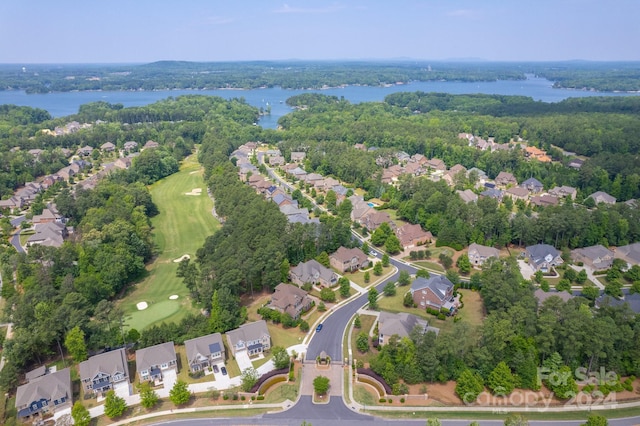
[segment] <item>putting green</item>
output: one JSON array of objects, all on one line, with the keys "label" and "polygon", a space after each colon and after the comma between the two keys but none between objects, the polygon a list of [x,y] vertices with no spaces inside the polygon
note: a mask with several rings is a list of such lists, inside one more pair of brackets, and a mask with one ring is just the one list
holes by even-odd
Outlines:
[{"label": "putting green", "polygon": [[[147,266],[148,276],[140,282],[135,284],[120,304],[128,317],[127,326],[140,331],[152,324],[164,321],[169,322],[178,321],[190,312],[199,312],[191,304],[188,291],[180,278],[176,277],[178,265],[174,260],[187,253],[193,258],[198,248],[202,246],[207,236],[214,233],[220,225],[211,214],[213,203],[206,192],[201,167],[197,162],[196,156],[192,155],[183,161],[180,171],[150,186],[152,198],[160,213],[152,219],[153,233],[159,255]],[[201,195],[184,195],[194,188],[203,188]],[[148,309],[138,310],[136,304],[141,301],[147,301]],[[177,300],[168,299],[173,295],[179,295]]]}]

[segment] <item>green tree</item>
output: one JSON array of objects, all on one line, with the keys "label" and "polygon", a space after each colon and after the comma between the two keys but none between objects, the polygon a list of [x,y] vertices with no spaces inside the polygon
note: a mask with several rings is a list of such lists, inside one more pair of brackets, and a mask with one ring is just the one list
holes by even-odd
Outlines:
[{"label": "green tree", "polygon": [[320,295],[320,297],[322,301],[332,303],[336,301],[336,295],[334,291],[327,287],[325,287],[321,290]]},{"label": "green tree", "polygon": [[432,418],[434,419],[428,419],[426,423],[426,426],[442,426],[442,424],[440,420],[436,418]]},{"label": "green tree", "polygon": [[562,277],[572,282],[576,281],[577,277],[577,273],[574,269],[569,266],[568,265]]},{"label": "green tree", "polygon": [[595,300],[600,294],[599,288],[594,285],[584,285],[582,289],[582,295],[586,298],[592,301],[596,301]]},{"label": "green tree", "polygon": [[414,301],[411,292],[406,292],[403,299],[403,305],[406,307],[413,307],[414,305]]},{"label": "green tree", "polygon": [[65,346],[76,363],[83,361],[87,359],[87,351],[84,332],[80,328],[79,326],[76,326],[67,333],[65,340]]},{"label": "green tree", "polygon": [[388,254],[386,252],[382,257],[381,261],[383,267],[388,267],[390,263],[390,258]]},{"label": "green tree", "polygon": [[374,275],[379,276],[381,276],[383,271],[383,267],[381,262],[376,262],[373,268],[373,271]]},{"label": "green tree", "polygon": [[605,288],[604,293],[611,296],[618,298],[622,298],[622,286],[623,288],[622,282],[618,279],[613,279],[605,285]]},{"label": "green tree", "polygon": [[241,387],[243,391],[248,392],[250,391],[252,387],[256,384],[259,379],[259,374],[255,368],[250,367],[243,370],[241,376]]},{"label": "green tree", "polygon": [[469,369],[465,369],[459,376],[456,382],[455,392],[462,401],[467,404],[474,403],[482,391],[483,393],[484,387],[482,378],[479,374],[475,373]]},{"label": "green tree", "polygon": [[462,254],[458,259],[456,262],[456,266],[458,267],[461,274],[467,274],[471,271],[471,266],[469,258],[467,254]]},{"label": "green tree", "polygon": [[566,291],[571,292],[571,282],[568,278],[564,278],[560,280],[556,286],[556,290],[559,291]]},{"label": "green tree", "polygon": [[126,401],[122,398],[116,395],[113,390],[109,390],[106,395],[104,407],[104,412],[106,416],[112,419],[123,415],[127,408]]},{"label": "green tree", "polygon": [[576,282],[577,283],[581,285],[585,283],[586,282],[588,277],[585,269],[581,269],[578,273],[575,280]]},{"label": "green tree", "polygon": [[387,252],[392,254],[396,254],[401,252],[402,251],[402,247],[400,243],[400,241],[396,235],[392,233],[392,234],[387,237],[384,243],[384,247]]},{"label": "green tree", "polygon": [[138,387],[141,401],[141,405],[145,408],[150,409],[154,407],[159,402],[159,398],[156,392],[152,388],[150,382],[141,382]]},{"label": "green tree", "polygon": [[350,280],[345,277],[341,277],[338,281],[340,295],[345,298],[349,296],[350,292]]},{"label": "green tree", "polygon": [[587,421],[587,422],[582,424],[582,426],[608,426],[608,422],[607,418],[601,415],[591,414],[589,414]]},{"label": "green tree", "polygon": [[570,367],[566,366],[562,366],[559,370],[552,369],[548,379],[544,382],[549,390],[550,390],[560,399],[569,399],[574,397],[578,391],[578,387],[576,383]]},{"label": "green tree", "polygon": [[440,262],[445,269],[450,269],[453,263],[453,262],[452,258],[444,253],[440,253],[439,258]]},{"label": "green tree", "polygon": [[326,251],[323,251],[314,259],[327,268],[330,267],[330,261],[329,256]]},{"label": "green tree", "polygon": [[503,395],[509,395],[515,389],[515,379],[510,369],[504,361],[501,361],[488,376],[487,381],[487,386],[494,394]]},{"label": "green tree", "polygon": [[73,406],[71,411],[71,415],[74,422],[74,425],[79,426],[89,426],[91,422],[91,417],[89,412],[87,408],[83,405],[81,401],[76,401]]},{"label": "green tree", "polygon": [[411,280],[409,272],[405,270],[401,270],[399,274],[398,283],[399,286],[406,286],[410,284]]},{"label": "green tree", "polygon": [[362,245],[361,248],[361,249],[367,256],[370,252],[370,248],[368,242],[365,241]]},{"label": "green tree", "polygon": [[416,277],[421,277],[426,279],[430,278],[430,274],[427,270],[423,269],[418,269],[416,273]]},{"label": "green tree", "polygon": [[358,333],[356,340],[356,346],[358,350],[362,353],[366,353],[369,349],[369,337],[366,332],[362,331],[363,332]]},{"label": "green tree", "polygon": [[325,395],[328,391],[330,384],[330,379],[324,376],[317,376],[313,381],[313,385],[315,393],[319,395]]},{"label": "green tree", "polygon": [[290,363],[290,359],[289,355],[286,350],[282,347],[278,346],[273,346],[271,350],[273,362],[276,369],[282,369],[288,367]]},{"label": "green tree", "polygon": [[368,292],[368,300],[370,309],[375,310],[377,310],[378,304],[377,302],[378,292],[375,288],[376,287],[372,287]]},{"label": "green tree", "polygon": [[364,276],[363,275],[364,281],[365,283],[369,283],[370,279],[370,273],[369,271],[365,271]]},{"label": "green tree", "polygon": [[170,400],[177,406],[180,406],[188,403],[191,397],[191,394],[188,389],[187,383],[181,380],[177,380],[174,385],[170,391],[169,396]]},{"label": "green tree", "polygon": [[356,314],[354,321],[354,327],[358,329],[361,328],[362,324],[361,323],[361,319],[359,314]]},{"label": "green tree", "polygon": [[396,294],[396,287],[394,283],[393,282],[389,282],[384,286],[383,291],[384,295],[388,297],[395,296]]},{"label": "green tree", "polygon": [[326,204],[328,210],[332,212],[335,212],[336,208],[337,197],[336,193],[332,190],[329,190],[326,195],[324,200]]}]

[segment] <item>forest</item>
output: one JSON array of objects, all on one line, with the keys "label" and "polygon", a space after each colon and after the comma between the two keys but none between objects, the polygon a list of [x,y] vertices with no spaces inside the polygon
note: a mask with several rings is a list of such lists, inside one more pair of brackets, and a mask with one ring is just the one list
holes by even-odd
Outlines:
[{"label": "forest", "polygon": [[16,65],[0,65],[0,90],[23,90],[29,93],[65,92],[75,90],[112,90],[216,89],[220,88],[249,89],[278,86],[289,89],[300,89],[362,85],[376,86],[417,81],[488,81],[525,79],[528,73],[552,80],[557,87],[604,91],[639,91],[640,64],[636,63],[547,62],[538,63],[516,62],[451,62],[418,60],[414,61],[260,61],[252,62],[208,62],[163,61],[146,64],[116,65],[32,64],[24,67]]}]

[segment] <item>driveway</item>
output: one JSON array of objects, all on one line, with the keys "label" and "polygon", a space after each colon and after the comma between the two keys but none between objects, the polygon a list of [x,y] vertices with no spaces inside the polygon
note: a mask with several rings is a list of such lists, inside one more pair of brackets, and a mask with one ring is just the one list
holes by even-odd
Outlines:
[{"label": "driveway", "polygon": [[170,391],[176,383],[177,379],[177,373],[175,369],[169,369],[163,373],[163,388],[157,391],[159,397],[168,397]]},{"label": "driveway", "polygon": [[519,259],[517,261],[522,275],[524,279],[529,280],[531,280],[535,272],[531,266],[523,260]]},{"label": "driveway", "polygon": [[238,365],[241,372],[248,368],[254,367],[253,366],[249,357],[246,351],[236,352],[236,360]]},{"label": "driveway", "polygon": [[584,269],[587,274],[587,278],[597,286],[600,290],[604,290],[604,286],[593,274],[593,269],[587,266],[580,267],[575,265],[569,265],[570,267],[578,272],[582,269]]},{"label": "driveway", "polygon": [[125,380],[114,385],[114,390],[115,394],[119,396],[124,398],[130,396],[131,394],[130,384],[128,380]]}]

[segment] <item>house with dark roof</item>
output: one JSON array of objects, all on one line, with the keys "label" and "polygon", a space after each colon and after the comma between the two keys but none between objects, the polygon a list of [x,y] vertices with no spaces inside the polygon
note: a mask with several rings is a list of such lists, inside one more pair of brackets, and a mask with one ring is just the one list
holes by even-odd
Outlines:
[{"label": "house with dark roof", "polygon": [[526,180],[520,184],[521,187],[526,189],[531,193],[533,194],[537,194],[543,191],[544,187],[544,186],[541,182],[536,179],[532,177]]},{"label": "house with dark roof", "polygon": [[592,198],[594,201],[596,205],[602,203],[608,204],[612,204],[612,205],[616,203],[616,198],[603,191],[597,191],[588,196],[587,198]]},{"label": "house with dark roof", "polygon": [[362,250],[358,248],[353,248],[349,249],[341,246],[337,251],[333,253],[329,256],[330,260],[330,265],[337,270],[342,273],[349,271],[350,272],[358,271],[358,269],[367,267],[369,264],[368,258]]},{"label": "house with dark roof", "polygon": [[336,285],[338,280],[338,275],[329,268],[327,268],[314,259],[304,262],[302,262],[290,269],[289,276],[293,283],[301,286],[306,283],[310,283],[314,285],[318,285],[322,287],[332,287]]},{"label": "house with dark roof", "polygon": [[65,369],[40,376],[32,379],[27,383],[18,387],[16,393],[15,405],[18,412],[18,418],[27,418],[48,413],[53,413],[71,407],[72,399],[72,392],[70,374],[70,368]]},{"label": "house with dark roof", "polygon": [[601,245],[595,245],[593,246],[575,249],[571,251],[571,258],[576,263],[581,262],[585,265],[595,270],[604,270],[609,269],[612,265],[614,257],[614,252]]},{"label": "house with dark roof", "polygon": [[577,190],[573,187],[562,185],[564,186],[557,186],[549,190],[549,194],[558,198],[563,198],[568,197],[574,200],[577,194]]},{"label": "house with dark roof", "polygon": [[136,369],[141,381],[153,381],[157,384],[162,382],[166,373],[171,370],[177,372],[177,360],[174,343],[172,342],[167,342],[138,350],[136,350]]},{"label": "house with dark roof", "polygon": [[264,320],[244,324],[238,328],[227,332],[226,337],[233,356],[240,352],[246,351],[249,356],[259,355],[265,351],[270,349],[271,345],[270,335],[268,331],[267,325]]},{"label": "house with dark roof", "polygon": [[427,279],[419,277],[414,280],[411,286],[410,291],[415,305],[422,309],[428,308],[439,309],[444,308],[450,311],[455,310],[453,293],[454,287],[453,283],[443,275],[434,275]]},{"label": "house with dark roof", "polygon": [[625,295],[624,298],[620,299],[604,294],[597,298],[595,302],[595,307],[600,308],[606,306],[614,306],[612,307],[621,306],[627,304],[632,311],[636,314],[640,314],[640,293],[631,293]]},{"label": "house with dark roof", "polygon": [[482,266],[488,259],[493,258],[499,258],[499,252],[496,248],[480,245],[481,244],[471,243],[468,248],[468,255],[470,263],[475,266]]},{"label": "house with dark roof", "polygon": [[92,392],[96,394],[105,393],[121,383],[128,383],[128,373],[127,358],[124,347],[116,350],[93,356],[87,360],[80,363],[79,370],[82,385],[86,393]]},{"label": "house with dark roof", "polygon": [[421,333],[425,333],[431,331],[437,334],[439,333],[439,329],[434,327],[429,327],[427,321],[420,318],[415,315],[407,313],[392,313],[381,311],[378,320],[378,331],[379,345],[384,345],[389,343],[389,339],[393,336],[398,336],[399,338],[408,337],[413,330],[417,327]]},{"label": "house with dark roof", "polygon": [[621,246],[616,248],[614,257],[620,259],[624,260],[630,266],[636,265],[640,265],[640,242],[636,243],[630,244],[629,245]]},{"label": "house with dark roof", "polygon": [[187,360],[189,368],[192,373],[210,368],[214,365],[225,362],[225,350],[221,333],[214,333],[185,341],[184,343],[186,351]]},{"label": "house with dark roof", "polygon": [[530,200],[530,204],[536,206],[541,207],[554,206],[559,204],[558,198],[548,194],[539,195],[533,196]]},{"label": "house with dark roof", "polygon": [[272,295],[269,306],[279,312],[289,314],[294,319],[298,319],[302,313],[311,308],[312,301],[306,292],[294,285],[281,283],[275,287],[275,291]]},{"label": "house with dark roof", "polygon": [[566,291],[557,291],[553,290],[546,292],[539,288],[535,290],[534,295],[538,303],[538,306],[542,306],[545,300],[553,297],[557,297],[561,299],[565,303],[576,296]]},{"label": "house with dark roof", "polygon": [[31,246],[36,244],[53,247],[61,247],[68,234],[68,228],[62,223],[54,221],[52,222],[48,222],[40,223],[35,225],[35,234],[31,235],[26,242],[26,246]]},{"label": "house with dark roof", "polygon": [[563,263],[560,252],[552,246],[547,244],[538,244],[536,245],[526,247],[525,256],[534,271],[540,271],[544,273],[551,271],[552,267],[557,266]]},{"label": "house with dark roof", "polygon": [[433,239],[433,234],[429,231],[424,231],[420,224],[405,224],[395,230],[396,235],[399,239],[400,243],[405,249],[410,248],[427,243]]},{"label": "house with dark roof", "polygon": [[500,190],[496,188],[490,188],[480,193],[480,197],[492,198],[495,199],[500,202],[502,200],[503,196],[503,191]]}]

